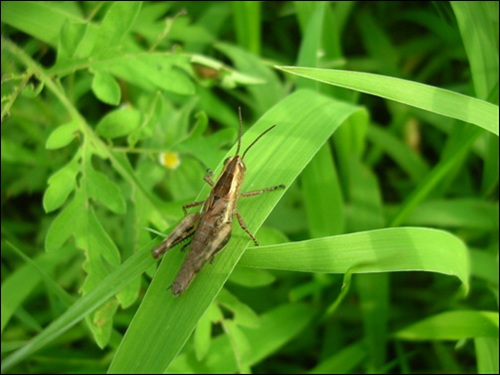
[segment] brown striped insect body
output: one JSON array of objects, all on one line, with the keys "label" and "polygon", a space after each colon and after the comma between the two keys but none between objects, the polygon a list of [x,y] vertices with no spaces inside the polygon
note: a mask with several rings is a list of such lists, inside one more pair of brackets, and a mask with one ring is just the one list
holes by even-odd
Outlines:
[{"label": "brown striped insect body", "polygon": [[[213,262],[215,256],[227,243],[231,237],[233,216],[235,216],[243,230],[247,233],[256,245],[259,245],[254,236],[247,228],[243,219],[237,210],[237,203],[240,196],[251,196],[286,187],[281,185],[245,193],[241,193],[241,188],[245,175],[246,167],[243,161],[244,157],[250,148],[263,136],[276,126],[273,125],[257,137],[247,148],[240,157],[239,152],[241,145],[242,127],[241,110],[239,114],[240,122],[238,144],[237,150],[235,155],[225,160],[223,170],[215,183],[211,180],[212,172],[208,173],[204,179],[212,188],[208,198],[204,201],[190,203],[182,207],[186,216],[163,242],[152,250],[153,257],[157,258],[170,249],[188,238],[192,237],[186,257],[171,287],[173,295],[178,295],[185,291],[196,275],[207,261]],[[187,208],[193,207],[203,205],[200,213],[187,214]]]}]

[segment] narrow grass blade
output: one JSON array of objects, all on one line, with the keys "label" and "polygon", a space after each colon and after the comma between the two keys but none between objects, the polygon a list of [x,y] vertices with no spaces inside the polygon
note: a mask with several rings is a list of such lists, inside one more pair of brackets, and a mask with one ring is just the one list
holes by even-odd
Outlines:
[{"label": "narrow grass blade", "polygon": [[479,99],[436,87],[397,78],[361,72],[286,66],[276,66],[281,70],[299,76],[342,87],[348,88],[392,100],[476,125],[498,136],[499,132],[499,111],[498,106]]}]

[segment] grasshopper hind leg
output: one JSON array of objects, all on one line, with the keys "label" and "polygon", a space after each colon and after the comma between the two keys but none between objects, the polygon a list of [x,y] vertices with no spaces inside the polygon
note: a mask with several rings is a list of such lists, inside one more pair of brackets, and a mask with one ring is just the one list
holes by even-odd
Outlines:
[{"label": "grasshopper hind leg", "polygon": [[239,224],[243,230],[247,233],[257,247],[259,244],[254,235],[249,231],[243,218],[240,213],[236,211],[234,214],[235,214],[239,223]]},{"label": "grasshopper hind leg", "polygon": [[185,217],[170,234],[164,241],[152,250],[152,256],[156,259],[172,248],[179,244],[185,240],[193,236],[200,222],[200,213],[194,213]]}]

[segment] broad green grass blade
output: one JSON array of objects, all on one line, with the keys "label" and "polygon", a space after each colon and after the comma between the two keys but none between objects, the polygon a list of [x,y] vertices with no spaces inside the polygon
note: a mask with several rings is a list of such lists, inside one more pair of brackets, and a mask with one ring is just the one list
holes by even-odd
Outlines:
[{"label": "broad green grass blade", "polygon": [[277,66],[276,68],[289,73],[326,83],[359,91],[392,100],[476,125],[498,136],[499,132],[499,110],[498,106],[476,98],[463,95],[459,93],[419,83],[392,77],[384,76],[362,72],[358,72],[300,67],[286,66]]},{"label": "broad green grass blade", "polygon": [[434,272],[456,276],[468,290],[468,282],[470,270],[467,248],[462,241],[455,236],[445,231],[425,228],[410,228],[395,228],[376,230],[329,237],[252,249],[245,252],[240,261],[239,266],[307,272],[344,273],[352,267],[356,266],[355,273],[389,272],[402,271],[419,271]]},{"label": "broad green grass blade", "polygon": [[[164,372],[181,349],[204,312],[220,290],[234,268],[249,242],[248,236],[235,223],[232,238],[224,250],[217,256],[213,265],[206,265],[197,276],[189,288],[176,299],[167,288],[172,282],[180,266],[183,255],[176,251],[172,251],[165,256],[134,319],[129,327],[109,369],[109,373],[132,372],[139,373]],[[247,191],[283,183],[288,187],[339,125],[354,114],[366,116],[365,112],[352,105],[334,101],[312,91],[297,91],[269,110],[244,136],[242,142],[242,149],[246,148],[258,135],[273,124],[277,124],[276,128],[262,139],[246,156],[247,173],[243,191]],[[240,200],[239,210],[245,220],[250,231],[255,233],[284,192],[276,191],[265,195]],[[208,185],[200,194],[199,199],[205,199],[209,190]],[[237,146],[229,151],[227,156],[233,156]],[[220,172],[222,165],[215,172],[216,177]]]},{"label": "broad green grass blade", "polygon": [[142,274],[146,269],[152,265],[154,261],[148,250],[150,247],[139,253],[138,253],[125,262],[102,281],[100,285],[91,292],[74,303],[64,314],[54,321],[39,334],[18,350],[8,357],[2,360],[2,372],[6,372],[13,366],[42,348],[46,346],[103,304],[110,298],[121,290],[129,283]]},{"label": "broad green grass blade", "polygon": [[466,338],[485,337],[498,338],[499,320],[499,316],[497,312],[481,311],[449,311],[431,317],[416,323],[399,331],[395,335],[396,338],[407,340],[458,340]]}]

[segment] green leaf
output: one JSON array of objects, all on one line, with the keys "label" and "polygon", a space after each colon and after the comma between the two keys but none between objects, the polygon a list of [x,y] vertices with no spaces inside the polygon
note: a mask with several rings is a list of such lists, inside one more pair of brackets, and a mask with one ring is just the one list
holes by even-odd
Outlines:
[{"label": "green leaf", "polygon": [[75,139],[78,134],[78,123],[75,121],[73,121],[60,126],[55,129],[52,132],[49,136],[46,142],[46,149],[58,149],[66,146]]},{"label": "green leaf", "polygon": [[497,312],[483,311],[449,311],[433,316],[411,325],[398,331],[394,336],[399,339],[414,341],[417,340],[458,340],[468,338],[485,337],[498,338],[499,320],[499,316]]},{"label": "green leaf", "polygon": [[194,84],[186,72],[190,70],[189,61],[189,56],[175,55],[164,53],[145,53],[141,54],[120,55],[98,60],[92,61],[90,67],[95,70],[102,71],[106,71],[111,74],[146,90],[153,92],[159,89],[183,95],[192,95],[196,92]]},{"label": "green leaf", "polygon": [[245,252],[241,258],[239,265],[258,268],[308,272],[345,273],[352,267],[356,267],[354,272],[359,273],[408,271],[417,271],[436,272],[456,276],[464,285],[467,290],[470,268],[467,249],[462,241],[454,235],[444,231],[425,228],[410,228],[390,228],[315,239],[291,243],[261,247]]},{"label": "green leaf", "polygon": [[110,339],[113,327],[113,318],[118,308],[118,302],[116,299],[112,299],[94,313],[87,316],[87,322],[99,347],[102,348],[106,347]]},{"label": "green leaf", "polygon": [[[87,274],[81,289],[84,295],[92,291],[115,269],[120,265],[120,255],[118,249],[95,214],[92,208],[87,204],[80,208],[84,216],[78,230],[75,234],[76,241],[78,247],[84,250],[86,259],[83,267]],[[105,347],[108,344],[113,326],[113,317],[119,304],[116,300],[108,301],[108,302],[94,313],[87,316],[87,322],[90,327],[96,341],[101,348]]]},{"label": "green leaf", "polygon": [[197,360],[200,361],[205,357],[209,350],[211,346],[211,340],[212,322],[215,323],[221,322],[224,318],[222,313],[220,309],[216,303],[213,303],[205,312],[201,318],[198,324],[194,333],[194,338],[193,342]]},{"label": "green leaf", "polygon": [[[259,327],[255,328],[240,327],[240,333],[245,336],[246,345],[252,349],[241,362],[240,366],[247,367],[252,366],[273,353],[293,338],[302,332],[315,316],[315,311],[305,304],[298,303],[294,304],[283,304],[261,315]],[[221,335],[212,341],[209,351],[204,361],[200,363],[196,360],[193,351],[179,355],[172,363],[168,370],[169,373],[235,373],[238,369],[228,335]]]},{"label": "green leaf", "polygon": [[139,126],[141,121],[141,114],[138,110],[128,107],[126,108],[120,108],[112,111],[102,118],[96,128],[97,134],[109,139],[115,138],[127,135]]},{"label": "green leaf", "polygon": [[322,69],[299,67],[276,66],[276,68],[295,75],[342,87],[348,88],[399,102],[476,125],[498,136],[499,132],[499,110],[497,106],[488,102],[447,90],[419,83],[392,77],[384,76],[362,72]]},{"label": "green leaf", "polygon": [[92,81],[92,90],[98,99],[102,101],[107,104],[116,105],[120,103],[121,94],[120,87],[116,80],[113,77],[113,76],[105,72],[99,71],[94,72],[94,77]]},{"label": "green leaf", "polygon": [[35,153],[24,145],[20,145],[19,143],[9,139],[5,137],[2,137],[1,141],[1,158],[3,162],[20,163],[30,165],[36,164],[36,158]]},{"label": "green leaf", "polygon": [[86,259],[83,268],[87,272],[87,276],[81,289],[84,295],[91,291],[105,279],[120,263],[120,255],[117,247],[104,228],[92,209],[85,205],[80,208],[82,220],[78,228],[74,233],[78,247],[84,250]]},{"label": "green leaf", "polygon": [[234,356],[236,360],[238,373],[249,374],[251,373],[248,364],[250,361],[252,349],[248,340],[245,334],[235,322],[231,320],[224,320],[222,324],[225,332],[229,340],[232,350]]},{"label": "green leaf", "polygon": [[233,313],[233,320],[239,325],[250,327],[257,327],[259,324],[259,318],[257,314],[247,305],[243,303],[235,296],[225,289],[223,289],[217,298],[217,302],[222,305]]},{"label": "green leaf", "polygon": [[74,58],[87,31],[89,24],[85,23],[77,23],[67,20],[63,25],[60,33],[59,34],[59,42],[57,52],[57,60],[68,59]]},{"label": "green leaf", "polygon": [[31,83],[23,87],[21,94],[23,98],[29,99],[33,99],[37,97],[38,97],[45,87],[43,83],[41,81],[41,83],[35,85],[35,84]]},{"label": "green leaf", "polygon": [[60,249],[65,242],[79,230],[79,226],[83,218],[82,208],[84,204],[84,197],[80,190],[77,190],[73,199],[58,215],[52,222],[47,232],[45,240],[45,247],[47,251],[54,251]]},{"label": "green leaf", "polygon": [[78,155],[72,161],[52,175],[48,181],[49,185],[46,190],[43,199],[43,207],[47,213],[51,212],[62,206],[67,199],[69,195],[76,187],[76,177],[80,169],[80,166],[78,160]]},{"label": "green leaf", "polygon": [[96,39],[96,43],[94,49],[93,54],[98,55],[106,55],[112,53],[121,47],[122,41],[127,35],[135,20],[142,6],[142,2],[136,1],[129,2],[113,2],[103,19],[99,28]]},{"label": "green leaf", "polygon": [[113,168],[119,172],[125,180],[129,182],[135,191],[134,198],[138,203],[142,210],[147,210],[149,214],[149,221],[154,224],[158,228],[167,228],[174,222],[171,218],[165,216],[165,213],[162,209],[163,205],[161,201],[148,190],[135,171],[130,163],[130,161],[123,152],[115,152],[111,154],[111,160],[113,164]]},{"label": "green leaf", "polygon": [[124,214],[126,209],[126,204],[120,189],[117,184],[107,177],[104,173],[97,171],[90,166],[86,170],[86,178],[85,182],[90,196],[97,200],[109,209],[118,214]]}]

